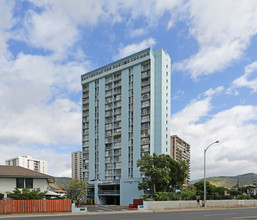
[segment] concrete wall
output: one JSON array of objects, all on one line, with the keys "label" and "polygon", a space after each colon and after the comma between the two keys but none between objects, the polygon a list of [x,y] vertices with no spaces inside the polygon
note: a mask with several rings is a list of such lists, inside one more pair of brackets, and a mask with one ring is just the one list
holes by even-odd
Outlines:
[{"label": "concrete wall", "polygon": [[[189,208],[196,208],[197,206],[197,202],[195,201],[146,201],[148,202],[144,202],[144,206],[146,206],[146,209],[151,210],[157,210],[170,209]],[[216,208],[214,207],[220,208],[239,207],[257,207],[257,200],[208,200],[206,204],[207,204],[207,207],[211,207]]]},{"label": "concrete wall", "polygon": [[120,188],[120,205],[124,205],[126,206],[132,203],[133,203],[133,199],[138,199],[142,194],[143,196],[143,192],[141,189],[139,192],[138,187],[138,183],[142,181],[142,178],[129,178],[127,179],[121,179]]}]

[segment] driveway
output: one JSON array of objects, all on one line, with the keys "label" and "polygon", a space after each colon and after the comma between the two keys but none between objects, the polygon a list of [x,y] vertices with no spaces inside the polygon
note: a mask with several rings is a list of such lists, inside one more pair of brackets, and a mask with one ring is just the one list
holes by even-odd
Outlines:
[{"label": "driveway", "polygon": [[129,210],[116,205],[87,205],[82,207],[87,207],[88,212],[113,212],[125,211]]}]

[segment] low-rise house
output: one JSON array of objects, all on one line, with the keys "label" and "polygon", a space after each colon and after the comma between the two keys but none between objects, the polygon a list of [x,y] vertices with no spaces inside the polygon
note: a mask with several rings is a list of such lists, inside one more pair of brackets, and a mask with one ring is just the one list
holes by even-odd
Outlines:
[{"label": "low-rise house", "polygon": [[256,196],[257,194],[257,187],[254,188],[254,187],[247,189],[247,194],[253,195]]},{"label": "low-rise house", "polygon": [[66,195],[66,191],[59,189],[60,190],[55,190],[56,193],[61,197],[67,196]]},{"label": "low-rise house", "polygon": [[20,189],[21,190],[24,188],[32,189],[36,189],[39,188],[41,192],[42,191],[47,191],[49,187],[49,183],[54,183],[55,181],[54,177],[28,169],[22,167],[16,166],[8,166],[0,165],[0,199],[2,198],[4,193],[11,192],[16,188]]}]

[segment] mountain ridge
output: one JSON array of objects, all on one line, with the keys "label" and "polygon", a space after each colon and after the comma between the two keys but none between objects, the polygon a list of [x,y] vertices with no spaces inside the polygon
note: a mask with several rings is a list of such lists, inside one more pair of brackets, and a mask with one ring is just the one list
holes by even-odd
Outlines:
[{"label": "mountain ridge", "polygon": [[[243,186],[252,184],[256,182],[257,182],[257,174],[253,173],[245,173],[247,174],[242,174],[235,176],[219,176],[209,177],[205,179],[215,186],[225,186],[230,188],[236,186],[236,185]],[[190,181],[190,184],[193,184],[204,179],[196,179],[198,180],[194,180]]]}]

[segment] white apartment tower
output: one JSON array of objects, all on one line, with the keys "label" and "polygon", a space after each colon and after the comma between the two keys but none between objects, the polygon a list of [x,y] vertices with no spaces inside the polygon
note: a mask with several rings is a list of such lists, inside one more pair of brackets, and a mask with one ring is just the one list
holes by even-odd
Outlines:
[{"label": "white apartment tower", "polygon": [[83,110],[82,117],[82,125],[83,179],[87,182],[92,185],[92,195],[97,203],[102,204],[116,203],[122,205],[127,205],[132,202],[134,198],[139,198],[144,192],[138,190],[138,182],[142,180],[142,176],[136,164],[138,159],[146,153],[153,154],[153,153],[170,155],[170,93],[171,61],[167,52],[161,49],[154,52],[149,48],[87,73],[81,76],[82,90],[83,94],[82,99]]},{"label": "white apartment tower", "polygon": [[75,179],[82,180],[82,151],[77,151],[72,153],[72,179]]},{"label": "white apartment tower", "polygon": [[19,156],[5,161],[6,165],[13,166],[19,166],[32,170],[42,173],[47,174],[48,170],[48,162],[43,160],[34,159],[30,156]]}]

